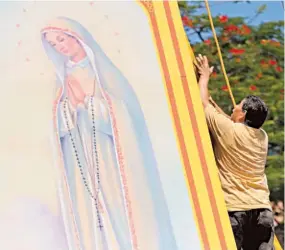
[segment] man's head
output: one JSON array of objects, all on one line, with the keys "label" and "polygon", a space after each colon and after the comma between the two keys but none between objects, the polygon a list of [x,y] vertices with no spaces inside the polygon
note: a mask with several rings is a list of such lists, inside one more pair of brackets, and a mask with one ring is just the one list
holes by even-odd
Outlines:
[{"label": "man's head", "polygon": [[268,109],[266,105],[260,98],[256,96],[251,95],[249,96],[248,96],[244,99],[233,109],[233,114],[232,112],[231,118],[234,122],[238,122],[243,123],[250,127],[252,127],[258,129],[262,126],[267,117]]}]

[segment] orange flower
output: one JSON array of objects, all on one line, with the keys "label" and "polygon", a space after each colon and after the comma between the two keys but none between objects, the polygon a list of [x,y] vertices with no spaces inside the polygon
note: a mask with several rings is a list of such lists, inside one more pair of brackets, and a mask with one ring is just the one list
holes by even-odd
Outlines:
[{"label": "orange flower", "polygon": [[219,16],[219,19],[220,23],[226,23],[228,21],[228,17],[225,15],[221,15],[223,16]]},{"label": "orange flower", "polygon": [[238,63],[242,61],[241,60],[240,58],[236,58],[236,60],[234,60]]},{"label": "orange flower", "polygon": [[191,20],[189,20],[187,24],[190,28],[193,28],[194,24],[193,26],[193,21]]},{"label": "orange flower", "polygon": [[256,79],[257,80],[258,80],[262,77],[262,73],[261,72],[257,74]]},{"label": "orange flower", "polygon": [[267,62],[271,65],[276,65],[277,64],[276,60],[270,60]]},{"label": "orange flower", "polygon": [[184,26],[186,22],[187,23],[189,19],[188,18],[187,16],[182,16],[182,19]]},{"label": "orange flower", "polygon": [[278,66],[276,68],[277,73],[278,72],[283,72],[283,71],[282,67]]},{"label": "orange flower", "polygon": [[228,91],[228,86],[226,85],[224,85],[220,88],[224,91]]},{"label": "orange flower", "polygon": [[248,35],[251,33],[251,29],[247,26],[243,24],[242,27],[241,34]]},{"label": "orange flower", "polygon": [[211,43],[210,39],[208,39],[203,42],[207,45],[210,45]]},{"label": "orange flower", "polygon": [[258,90],[257,89],[257,87],[255,85],[251,85],[249,89],[252,91]]},{"label": "orange flower", "polygon": [[217,73],[214,71],[211,76],[211,77],[216,78],[217,77]]},{"label": "orange flower", "polygon": [[261,66],[264,68],[268,68],[268,64],[267,63],[264,59],[260,61]]},{"label": "orange flower", "polygon": [[230,49],[230,53],[232,53],[234,55],[241,55],[246,51],[243,49],[238,49],[232,48],[234,49]]},{"label": "orange flower", "polygon": [[273,46],[280,47],[280,42],[272,40],[270,40],[270,44]]},{"label": "orange flower", "polygon": [[225,31],[230,32],[236,32],[240,29],[235,25],[230,24],[230,26],[229,24],[226,28],[225,26]]},{"label": "orange flower", "polygon": [[226,36],[223,36],[222,39],[222,41],[226,41],[225,42],[229,40],[230,39]]},{"label": "orange flower", "polygon": [[193,21],[186,16],[183,16],[182,19],[183,24],[186,26],[193,27]]}]

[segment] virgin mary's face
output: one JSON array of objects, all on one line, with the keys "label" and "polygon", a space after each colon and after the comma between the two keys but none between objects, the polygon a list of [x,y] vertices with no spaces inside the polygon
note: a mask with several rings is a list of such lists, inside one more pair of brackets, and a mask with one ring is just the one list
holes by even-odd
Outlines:
[{"label": "virgin mary's face", "polygon": [[66,56],[72,57],[79,53],[83,49],[77,39],[62,32],[50,31],[52,32],[49,32],[45,33],[45,38],[49,44],[53,47],[60,53]]}]

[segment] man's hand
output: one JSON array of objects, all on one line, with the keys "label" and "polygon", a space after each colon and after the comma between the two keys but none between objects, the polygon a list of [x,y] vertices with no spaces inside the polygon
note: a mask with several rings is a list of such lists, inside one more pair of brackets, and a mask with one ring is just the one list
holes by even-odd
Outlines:
[{"label": "man's hand", "polygon": [[200,95],[201,97],[204,108],[206,108],[209,103],[209,99],[208,84],[210,77],[213,71],[213,67],[209,67],[208,61],[206,56],[202,56],[200,53],[199,56],[195,59],[197,59],[197,63],[195,64],[197,68],[200,75],[199,82]]},{"label": "man's hand", "polygon": [[197,63],[195,63],[196,66],[200,75],[200,79],[201,78],[209,79],[211,74],[212,74],[214,67],[209,67],[208,60],[206,56],[202,56],[200,53],[198,57],[196,57]]}]

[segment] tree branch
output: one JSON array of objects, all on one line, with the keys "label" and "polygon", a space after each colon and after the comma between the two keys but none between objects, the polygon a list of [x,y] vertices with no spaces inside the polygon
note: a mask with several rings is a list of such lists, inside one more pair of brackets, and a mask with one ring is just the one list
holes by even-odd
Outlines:
[{"label": "tree branch", "polygon": [[200,27],[200,30],[198,30],[193,27],[193,28],[195,32],[203,43],[205,41],[203,37],[202,36],[202,31]]}]

